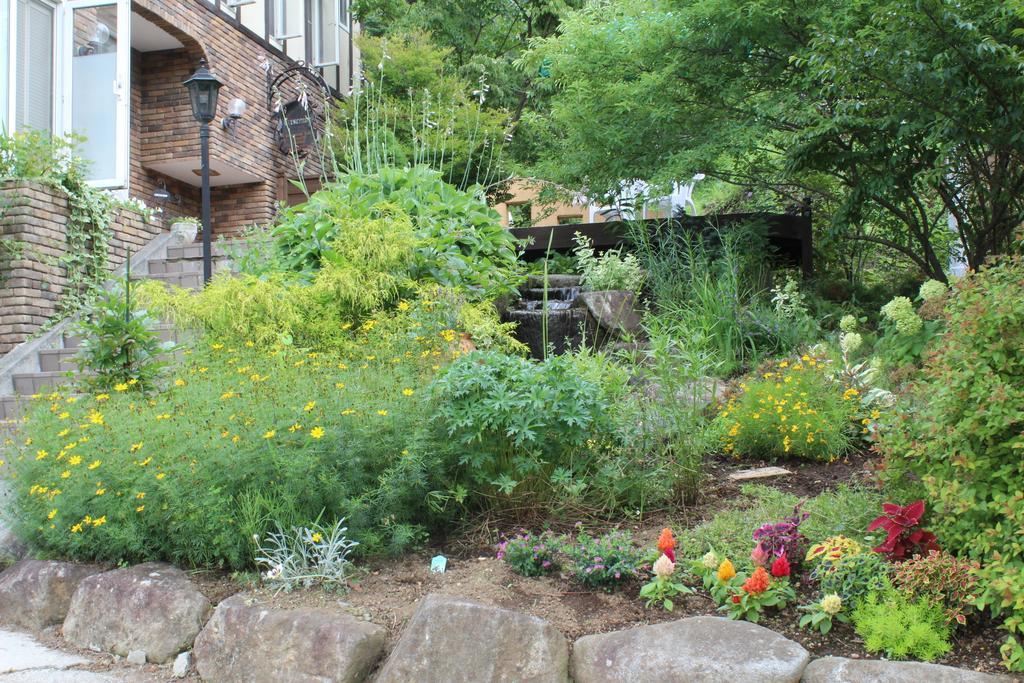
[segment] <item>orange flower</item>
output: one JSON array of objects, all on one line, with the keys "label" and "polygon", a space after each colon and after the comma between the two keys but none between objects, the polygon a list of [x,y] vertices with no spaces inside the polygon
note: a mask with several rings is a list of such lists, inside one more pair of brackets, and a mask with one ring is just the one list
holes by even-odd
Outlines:
[{"label": "orange flower", "polygon": [[717,573],[717,577],[720,582],[727,582],[736,576],[735,568],[734,567],[730,560],[726,559],[720,563]]},{"label": "orange flower", "polygon": [[759,594],[764,592],[768,589],[770,582],[770,578],[764,567],[758,567],[753,574],[742,586],[743,590],[751,594]]}]

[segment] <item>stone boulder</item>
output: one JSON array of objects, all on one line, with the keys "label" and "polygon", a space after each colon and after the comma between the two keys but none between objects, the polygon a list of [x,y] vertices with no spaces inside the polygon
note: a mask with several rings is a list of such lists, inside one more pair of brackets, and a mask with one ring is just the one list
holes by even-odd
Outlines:
[{"label": "stone boulder", "polygon": [[72,643],[81,647],[127,656],[131,651],[144,650],[148,662],[163,663],[171,661],[180,652],[188,649],[202,628],[211,609],[209,601],[201,594],[183,571],[166,564],[150,563],[124,569],[119,569],[91,576],[82,580],[72,599],[63,628],[65,637]]},{"label": "stone boulder", "polygon": [[1012,680],[1007,677],[987,674],[940,665],[917,662],[885,661],[875,660],[855,660],[838,657],[825,657],[811,662],[805,669],[802,681],[806,683],[917,683],[924,681],[931,683],[993,683]]},{"label": "stone boulder", "polygon": [[592,291],[581,293],[578,298],[578,303],[586,308],[598,326],[614,336],[628,335],[635,336],[641,332],[642,320],[642,315],[637,306],[636,296],[633,292],[625,291]]},{"label": "stone boulder", "polygon": [[220,602],[209,622],[196,639],[193,653],[198,671],[203,680],[214,683],[275,683],[282,680],[291,683],[355,682],[364,680],[383,653],[386,633],[383,628],[340,613],[317,609],[272,609],[242,595],[237,595]]},{"label": "stone boulder", "polygon": [[670,622],[580,638],[574,645],[572,664],[574,680],[578,683],[662,683],[666,681],[709,682],[732,681],[756,681],[760,683],[797,683],[810,657],[802,646],[766,628],[747,622],[715,617],[693,617]]},{"label": "stone boulder", "polygon": [[101,571],[100,567],[52,561],[24,560],[10,567],[0,575],[0,623],[30,630],[39,631],[49,626],[61,624],[66,617],[72,597],[80,582],[85,578]]},{"label": "stone boulder", "polygon": [[478,604],[458,598],[429,595],[423,599],[377,678],[375,683],[404,683],[408,681],[447,683],[467,682],[482,683],[503,681],[565,683],[568,679],[568,642],[550,623],[532,616],[495,607]]}]

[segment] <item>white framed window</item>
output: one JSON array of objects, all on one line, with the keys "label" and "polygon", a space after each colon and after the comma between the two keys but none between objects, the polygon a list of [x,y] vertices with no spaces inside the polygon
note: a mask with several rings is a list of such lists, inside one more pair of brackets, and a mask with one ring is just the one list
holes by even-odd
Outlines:
[{"label": "white framed window", "polygon": [[312,22],[313,44],[312,66],[327,66],[340,64],[341,58],[342,34],[342,19],[343,3],[338,0],[312,0]]},{"label": "white framed window", "polygon": [[13,54],[8,54],[8,75],[14,86],[5,89],[13,96],[8,104],[9,116],[15,130],[32,129],[53,131],[55,119],[55,50],[54,46],[57,16],[56,8],[52,3],[41,0],[17,0],[14,4],[14,16],[9,18],[12,35],[9,44],[13,49]]}]

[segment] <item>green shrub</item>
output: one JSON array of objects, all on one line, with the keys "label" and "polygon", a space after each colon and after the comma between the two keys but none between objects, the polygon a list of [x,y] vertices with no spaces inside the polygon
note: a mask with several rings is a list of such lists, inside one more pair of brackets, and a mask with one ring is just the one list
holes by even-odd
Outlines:
[{"label": "green shrub", "polygon": [[161,373],[167,364],[159,359],[160,354],[169,350],[152,328],[156,321],[146,311],[133,309],[131,298],[132,287],[130,278],[126,275],[122,291],[118,289],[106,292],[95,303],[92,311],[77,325],[77,331],[85,340],[75,360],[79,370],[78,378],[80,383],[89,390],[100,392],[112,391],[118,386],[145,392],[153,390]]},{"label": "green shrub", "polygon": [[951,650],[949,627],[945,625],[942,609],[922,600],[913,601],[889,588],[884,591],[872,593],[853,610],[852,619],[856,632],[864,639],[866,651],[874,653],[881,652],[894,659],[916,658],[925,661],[933,661]]},{"label": "green shrub", "polygon": [[614,531],[596,538],[584,533],[579,534],[575,542],[565,544],[564,551],[568,558],[567,569],[574,580],[589,588],[597,588],[610,589],[638,578],[646,563],[646,552],[633,543],[632,535],[626,531]]},{"label": "green shrub", "polygon": [[349,173],[326,185],[306,202],[283,210],[267,236],[271,239],[269,260],[261,264],[254,258],[245,263],[246,268],[258,273],[276,270],[300,273],[313,273],[332,259],[332,254],[346,244],[360,241],[351,226],[358,221],[396,220],[404,215],[411,223],[416,238],[408,274],[413,280],[472,290],[479,293],[478,298],[487,298],[513,291],[520,271],[516,240],[500,224],[499,216],[478,193],[461,191],[441,180],[440,173],[423,166],[402,169],[385,167],[372,174]]},{"label": "green shrub", "polygon": [[739,385],[740,392],[725,403],[716,420],[724,452],[740,457],[767,458],[776,459],[789,457],[833,462],[852,449],[853,441],[853,420],[859,416],[860,404],[857,390],[845,388],[831,377],[824,362],[806,355],[798,359],[782,361]]},{"label": "green shrub", "polygon": [[892,565],[881,555],[872,551],[868,551],[844,556],[834,563],[818,565],[812,573],[812,578],[818,581],[822,594],[835,594],[840,596],[847,605],[856,606],[868,595],[887,586],[892,573]]},{"label": "green shrub", "polygon": [[1012,634],[1002,651],[1010,667],[1024,670],[1024,549],[1019,536],[1024,523],[1024,498],[1021,494],[1021,482],[1024,478],[1024,305],[1024,262],[1018,257],[1004,259],[960,280],[946,306],[946,331],[927,357],[919,380],[906,390],[898,413],[883,432],[882,446],[890,481],[901,487],[912,474],[923,488],[933,514],[930,525],[944,548],[964,557],[979,561],[979,604],[1005,619],[1004,627]]},{"label": "green shrub", "polygon": [[567,355],[550,357],[540,363],[496,352],[483,352],[457,359],[434,385],[436,423],[443,439],[453,441],[453,457],[451,495],[460,501],[472,497],[478,505],[521,508],[541,504],[573,505],[585,502],[607,508],[667,498],[671,491],[670,463],[656,462],[629,448],[625,428],[616,418],[616,403],[623,398],[612,389],[626,384],[623,370],[592,357]]},{"label": "green shrub", "polygon": [[590,240],[580,233],[576,233],[574,239],[576,246],[574,250],[577,270],[582,274],[581,283],[586,290],[592,291],[624,290],[639,295],[643,286],[645,277],[639,262],[633,254],[622,255],[621,249],[611,249],[597,256]]},{"label": "green shrub", "polygon": [[[248,567],[253,562],[253,534],[261,538],[273,527],[307,526],[320,519],[345,519],[362,552],[396,551],[420,539],[430,517],[425,502],[432,481],[440,480],[436,450],[420,429],[432,409],[426,387],[434,372],[431,364],[441,361],[426,343],[410,347],[408,357],[397,345],[371,360],[306,353],[280,347],[266,351],[208,343],[188,355],[164,391],[148,399],[126,392],[80,398],[53,393],[32,406],[18,453],[9,462],[15,523],[20,535],[45,554],[84,560],[121,561],[168,560],[184,566]],[[425,349],[426,358],[411,348]]]},{"label": "green shrub", "polygon": [[505,540],[498,545],[497,558],[504,561],[512,570],[524,576],[530,577],[547,575],[557,571],[559,565],[555,555],[561,547],[562,540],[547,532],[537,535],[525,531]]}]

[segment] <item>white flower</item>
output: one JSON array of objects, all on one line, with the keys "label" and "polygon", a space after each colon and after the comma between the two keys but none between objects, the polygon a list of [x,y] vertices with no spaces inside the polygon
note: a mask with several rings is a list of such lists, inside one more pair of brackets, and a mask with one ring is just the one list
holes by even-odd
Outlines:
[{"label": "white flower", "polygon": [[919,291],[920,298],[924,301],[929,301],[942,296],[946,293],[947,289],[946,285],[939,281],[933,279],[929,279],[922,284]]},{"label": "white flower", "polygon": [[840,339],[840,347],[844,355],[848,355],[857,351],[861,346],[863,341],[861,334],[854,332],[850,332],[842,335]]},{"label": "white flower", "polygon": [[660,578],[664,578],[670,576],[674,573],[675,565],[664,553],[653,565],[653,570],[655,575]]},{"label": "white flower", "polygon": [[710,551],[704,555],[701,562],[703,567],[710,570],[715,569],[719,566],[719,560],[717,556],[714,551]]},{"label": "white flower", "polygon": [[842,608],[842,599],[836,594],[830,594],[825,596],[824,596],[820,602],[820,606],[823,611],[831,615],[834,615],[840,612]]}]

